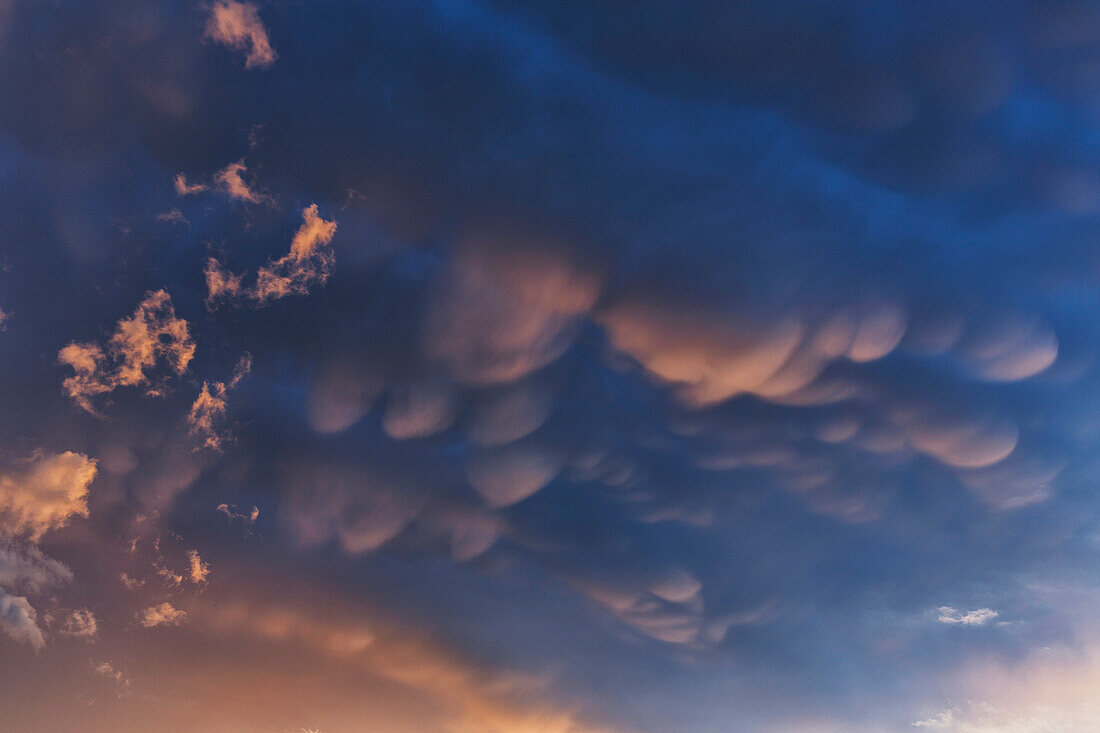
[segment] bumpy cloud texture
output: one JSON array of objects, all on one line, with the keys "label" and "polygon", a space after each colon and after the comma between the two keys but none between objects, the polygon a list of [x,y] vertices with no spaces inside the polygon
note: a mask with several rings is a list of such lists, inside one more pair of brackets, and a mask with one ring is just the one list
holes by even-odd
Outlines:
[{"label": "bumpy cloud texture", "polygon": [[[572,0],[266,3],[119,2],[0,5],[0,212],[11,235],[0,248],[0,293],[10,318],[0,341],[0,508],[10,525],[0,555],[15,661],[0,678],[0,728],[58,729],[52,711],[93,731],[162,725],[181,730],[356,730],[368,709],[385,730],[574,730],[586,725],[636,733],[815,730],[887,732],[1050,726],[1090,732],[1100,560],[1100,382],[1098,58],[1100,11],[1076,0],[893,3],[880,0],[595,3]],[[97,675],[81,638],[61,638],[73,608],[95,612],[97,659],[123,660],[134,693],[112,705],[82,702],[120,693],[114,673]],[[70,467],[69,479],[29,481],[36,463]],[[253,356],[248,380],[231,376],[241,353]],[[122,386],[163,398],[124,400]],[[305,655],[310,674],[286,674]],[[36,667],[31,646],[51,642]],[[241,556],[260,567],[233,574]]]}]

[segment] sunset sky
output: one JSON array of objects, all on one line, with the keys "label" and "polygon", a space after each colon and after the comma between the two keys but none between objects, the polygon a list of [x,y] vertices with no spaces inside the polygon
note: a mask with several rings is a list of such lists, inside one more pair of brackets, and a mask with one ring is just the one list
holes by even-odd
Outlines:
[{"label": "sunset sky", "polygon": [[1063,0],[0,0],[0,733],[1095,733],[1100,730],[1100,3]]}]

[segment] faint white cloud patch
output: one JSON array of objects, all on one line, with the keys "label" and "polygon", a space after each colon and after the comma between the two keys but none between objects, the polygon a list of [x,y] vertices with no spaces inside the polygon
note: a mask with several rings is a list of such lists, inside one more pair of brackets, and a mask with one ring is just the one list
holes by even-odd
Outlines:
[{"label": "faint white cloud patch", "polygon": [[145,608],[138,615],[138,619],[144,628],[150,628],[160,626],[173,626],[178,625],[186,619],[187,612],[174,608],[169,602],[164,602],[158,605]]},{"label": "faint white cloud patch", "polygon": [[943,606],[936,610],[938,622],[949,625],[982,626],[987,624],[999,617],[999,612],[989,608],[981,608],[965,612],[949,606]]},{"label": "faint white cloud patch", "polygon": [[93,612],[87,608],[72,610],[64,619],[61,631],[62,635],[91,639],[95,637],[98,631],[98,624]]}]

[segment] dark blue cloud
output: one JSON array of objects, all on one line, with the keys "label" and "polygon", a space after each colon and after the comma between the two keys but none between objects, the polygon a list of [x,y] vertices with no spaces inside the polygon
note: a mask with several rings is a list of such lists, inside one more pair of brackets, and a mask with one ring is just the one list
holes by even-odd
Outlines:
[{"label": "dark blue cloud", "polygon": [[[570,669],[544,692],[610,723],[640,730],[730,730],[730,715],[744,715],[746,731],[832,724],[900,730],[951,694],[943,680],[979,659],[1024,663],[1046,646],[1081,644],[1094,630],[1038,581],[1095,589],[1097,276],[1094,64],[1100,21],[1084,3],[646,3],[642,2],[271,3],[258,11],[279,58],[270,68],[245,68],[243,54],[203,36],[207,9],[187,3],[11,4],[0,37],[1,311],[0,448],[14,452],[77,450],[100,460],[87,535],[197,536],[224,562],[263,539],[274,567],[382,598],[487,668]],[[161,397],[121,387],[102,400],[103,419],[83,414],[66,400],[57,352],[69,342],[105,342],[148,292],[165,288],[199,344],[192,368],[167,380]],[[210,300],[203,273],[212,256],[230,273],[255,272],[286,255],[309,205],[336,225],[332,276],[286,298]],[[227,382],[245,352],[253,370],[227,393],[224,452],[197,451],[185,416],[202,383]],[[227,530],[218,503],[261,508],[251,539]],[[216,175],[239,160],[255,201],[233,195]],[[941,610],[997,612],[976,623],[940,621]],[[203,189],[179,196],[175,176]]]}]

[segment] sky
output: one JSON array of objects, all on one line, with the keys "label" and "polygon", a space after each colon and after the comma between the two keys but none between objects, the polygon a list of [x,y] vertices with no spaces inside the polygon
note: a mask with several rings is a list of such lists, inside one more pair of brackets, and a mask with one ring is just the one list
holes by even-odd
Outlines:
[{"label": "sky", "polygon": [[0,0],[0,731],[59,733],[1095,733],[1100,721],[1100,6],[1072,0],[309,0]]}]

